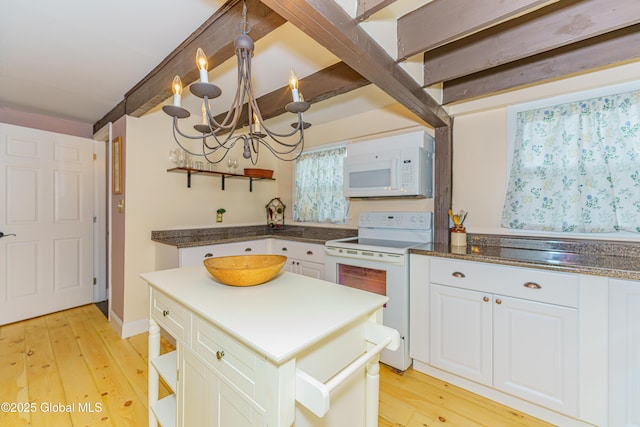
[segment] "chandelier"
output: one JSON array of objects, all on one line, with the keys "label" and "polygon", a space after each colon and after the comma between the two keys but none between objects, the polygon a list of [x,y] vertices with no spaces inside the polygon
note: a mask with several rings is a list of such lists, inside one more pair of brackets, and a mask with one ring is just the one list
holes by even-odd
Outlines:
[{"label": "chandelier", "polygon": [[[234,100],[225,117],[218,123],[211,112],[210,101],[221,95],[222,89],[208,81],[208,63],[206,55],[201,48],[197,49],[196,59],[201,81],[191,84],[190,89],[191,93],[199,98],[203,99],[201,123],[194,125],[197,135],[184,134],[179,128],[177,120],[189,117],[191,112],[181,106],[182,83],[179,76],[175,76],[172,84],[173,104],[164,106],[163,111],[173,118],[173,135],[176,142],[184,151],[194,156],[204,157],[209,163],[218,163],[224,160],[230,150],[240,141],[243,146],[243,157],[250,160],[255,165],[258,160],[259,149],[261,144],[280,160],[291,161],[299,157],[304,147],[304,130],[312,125],[303,121],[303,112],[309,109],[310,103],[305,101],[298,89],[298,80],[292,69],[290,73],[289,83],[293,100],[285,106],[285,110],[297,115],[297,122],[291,124],[292,131],[281,133],[270,130],[265,124],[252,89],[251,62],[254,52],[254,42],[248,34],[249,26],[246,16],[246,3],[243,2],[242,21],[240,25],[240,34],[234,39],[237,61],[237,87]],[[179,136],[188,140],[202,139],[201,151],[188,149],[180,140]],[[237,126],[242,127],[241,118],[245,104],[248,118],[248,129],[245,133],[237,134]]]}]

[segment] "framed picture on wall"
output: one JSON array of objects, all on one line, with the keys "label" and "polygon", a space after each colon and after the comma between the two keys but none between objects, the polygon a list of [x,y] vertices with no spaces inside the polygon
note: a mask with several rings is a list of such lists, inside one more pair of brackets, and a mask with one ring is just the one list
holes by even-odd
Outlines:
[{"label": "framed picture on wall", "polygon": [[122,140],[121,135],[117,137],[112,140],[112,192],[114,195],[118,194],[122,194]]}]

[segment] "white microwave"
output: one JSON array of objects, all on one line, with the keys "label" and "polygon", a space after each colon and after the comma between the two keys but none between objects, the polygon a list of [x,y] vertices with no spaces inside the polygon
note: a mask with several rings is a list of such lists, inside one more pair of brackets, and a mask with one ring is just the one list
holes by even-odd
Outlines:
[{"label": "white microwave", "polygon": [[351,198],[374,198],[387,197],[428,198],[432,197],[433,170],[432,171],[433,159],[432,152],[427,149],[432,148],[433,138],[421,131],[416,133],[400,135],[354,144],[347,147],[347,155],[344,162],[344,196]]}]

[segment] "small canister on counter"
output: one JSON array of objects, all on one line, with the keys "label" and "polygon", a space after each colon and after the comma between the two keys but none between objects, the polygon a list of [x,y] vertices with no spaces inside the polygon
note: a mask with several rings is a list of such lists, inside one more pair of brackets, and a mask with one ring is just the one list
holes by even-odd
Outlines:
[{"label": "small canister on counter", "polygon": [[467,242],[467,235],[465,227],[455,227],[451,229],[451,246],[466,246]]}]

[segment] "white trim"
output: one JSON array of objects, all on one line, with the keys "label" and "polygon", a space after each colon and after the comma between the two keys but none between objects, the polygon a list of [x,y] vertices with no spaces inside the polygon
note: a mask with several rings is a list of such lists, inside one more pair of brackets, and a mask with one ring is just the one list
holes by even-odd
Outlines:
[{"label": "white trim", "polygon": [[117,332],[121,339],[124,339],[139,334],[148,332],[149,328],[149,319],[147,318],[140,319],[132,322],[123,323],[121,319],[117,316],[115,312],[111,311],[109,317],[109,322],[114,330]]}]

